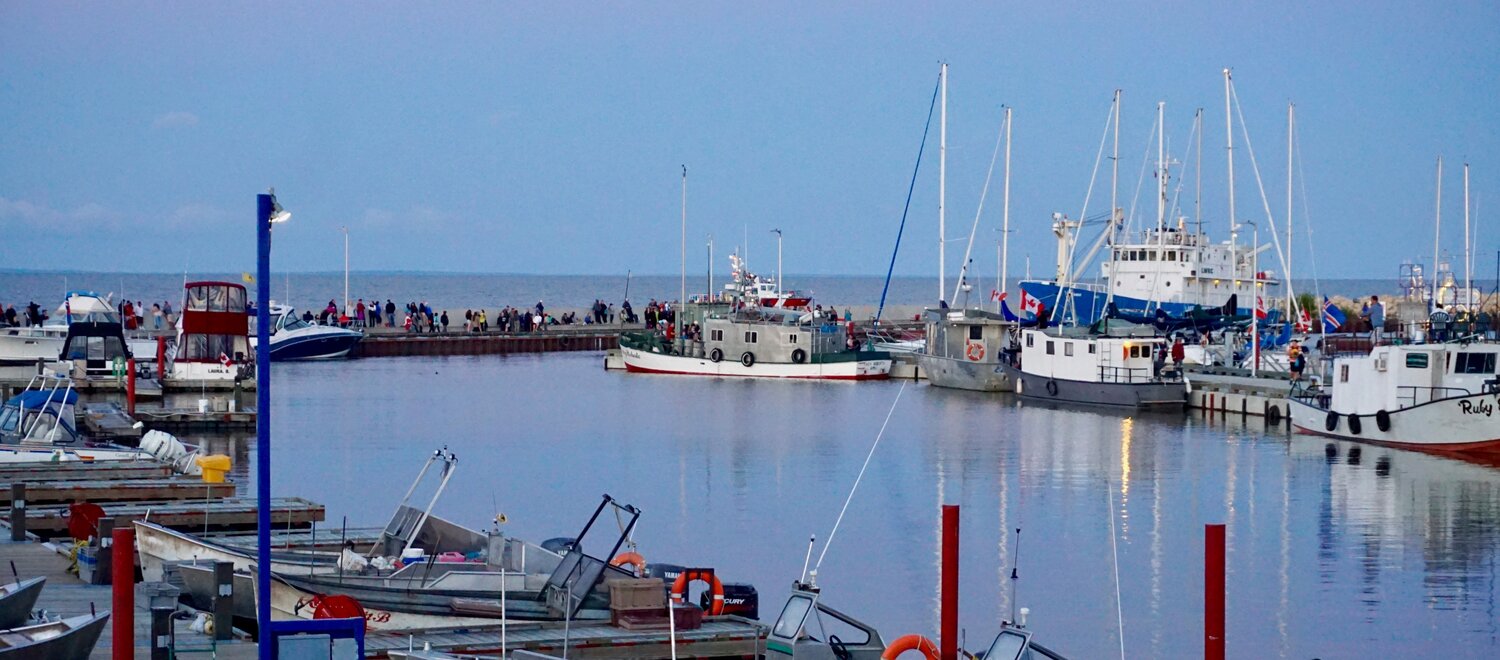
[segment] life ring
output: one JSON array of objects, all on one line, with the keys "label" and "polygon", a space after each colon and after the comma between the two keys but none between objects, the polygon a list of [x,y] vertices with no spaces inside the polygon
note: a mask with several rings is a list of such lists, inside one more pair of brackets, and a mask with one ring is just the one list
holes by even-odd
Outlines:
[{"label": "life ring", "polygon": [[1339,417],[1338,413],[1332,411],[1328,411],[1325,421],[1325,430],[1331,432],[1336,430],[1338,425]]},{"label": "life ring", "polygon": [[646,567],[646,563],[644,557],[639,553],[632,551],[626,551],[615,556],[610,562],[610,566],[621,567],[628,564],[634,568],[634,572],[638,575],[642,573]]},{"label": "life ring", "polygon": [[968,342],[965,353],[968,360],[977,362],[983,359],[985,355],[985,349],[983,343]]},{"label": "life ring", "polygon": [[743,366],[749,368],[755,364],[755,357],[753,353],[747,351],[742,354],[740,361]]},{"label": "life ring", "polygon": [[709,357],[711,361],[716,363],[720,362],[723,358],[723,351],[719,348],[715,348],[710,352]]},{"label": "life ring", "polygon": [[806,351],[800,348],[796,348],[791,354],[791,359],[793,363],[800,364],[806,360],[807,356]]},{"label": "life ring", "polygon": [[920,653],[928,660],[937,660],[941,657],[937,644],[922,635],[909,634],[898,638],[891,643],[880,656],[882,660],[894,660],[907,651],[916,651]]},{"label": "life ring", "polygon": [[671,587],[671,599],[675,602],[685,602],[688,584],[696,579],[709,583],[713,602],[707,614],[716,616],[723,614],[725,607],[725,594],[723,585],[711,569],[688,569],[681,571]]},{"label": "life ring", "polygon": [[1057,396],[1059,389],[1057,384],[1055,380],[1048,380],[1045,386],[1047,393],[1051,396]]},{"label": "life ring", "polygon": [[1376,412],[1375,414],[1375,418],[1378,429],[1382,432],[1386,432],[1390,430],[1391,426],[1391,422],[1390,413],[1383,409]]},{"label": "life ring", "polygon": [[1350,414],[1348,417],[1348,423],[1349,431],[1355,435],[1359,435],[1362,431],[1360,417],[1356,414]]}]

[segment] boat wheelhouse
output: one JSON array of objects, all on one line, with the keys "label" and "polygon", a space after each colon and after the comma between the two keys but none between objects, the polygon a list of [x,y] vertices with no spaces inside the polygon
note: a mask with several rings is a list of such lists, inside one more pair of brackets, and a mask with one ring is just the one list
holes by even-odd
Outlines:
[{"label": "boat wheelhouse", "polygon": [[947,310],[930,310],[927,314],[925,351],[917,356],[923,374],[933,386],[988,392],[1014,391],[1012,373],[1004,367],[1014,362],[1017,325],[1006,320],[1002,315],[975,309]]},{"label": "boat wheelhouse", "polygon": [[1500,417],[1495,416],[1500,383],[1500,343],[1436,343],[1375,346],[1368,355],[1336,357],[1328,380],[1319,388],[1296,391],[1292,401],[1292,423],[1298,431],[1350,440],[1419,449],[1492,453],[1500,449]]},{"label": "boat wheelhouse", "polygon": [[250,350],[246,289],[241,285],[227,282],[199,281],[186,284],[177,342],[169,361],[168,378],[177,381],[231,381],[247,378],[253,371],[253,354]]},{"label": "boat wheelhouse", "polygon": [[1170,349],[1167,338],[1150,335],[1094,335],[1079,331],[1023,329],[1021,333],[1021,357],[1019,367],[1012,369],[1017,379],[1016,392],[1027,398],[1076,403],[1144,408],[1180,409],[1186,405],[1186,385],[1177,372],[1166,372],[1161,368],[1163,352]]},{"label": "boat wheelhouse", "polygon": [[685,320],[700,317],[699,328],[692,337],[679,342],[655,332],[628,332],[620,337],[620,350],[627,370],[632,372],[747,377],[852,380],[881,379],[889,377],[892,361],[888,353],[864,350],[857,346],[844,324],[809,312],[770,308],[750,308],[738,311],[701,313],[703,308],[692,304],[684,306]]}]

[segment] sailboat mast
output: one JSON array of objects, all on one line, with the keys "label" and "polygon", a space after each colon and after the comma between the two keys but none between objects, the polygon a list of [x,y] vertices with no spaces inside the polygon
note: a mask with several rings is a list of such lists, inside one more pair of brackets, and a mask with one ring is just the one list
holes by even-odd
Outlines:
[{"label": "sailboat mast", "polygon": [[1204,139],[1202,123],[1203,108],[1198,108],[1195,114],[1195,133],[1197,137],[1197,154],[1195,158],[1196,181],[1195,186],[1195,208],[1194,217],[1198,235],[1202,234],[1201,200],[1202,168],[1202,151]]},{"label": "sailboat mast", "polygon": [[1466,275],[1464,296],[1466,308],[1471,308],[1473,304],[1472,298],[1472,247],[1470,229],[1469,163],[1464,163],[1464,202],[1465,206],[1464,213],[1465,239],[1464,254]]},{"label": "sailboat mast", "polygon": [[1116,240],[1115,231],[1119,213],[1117,200],[1118,186],[1118,147],[1120,106],[1122,90],[1116,88],[1114,98],[1113,138],[1111,186],[1111,207],[1109,217],[1109,240],[1112,256]]},{"label": "sailboat mast", "polygon": [[[997,288],[1002,294],[1006,291],[1008,284],[1008,246],[1009,224],[1010,181],[1011,165],[1011,141],[1012,109],[1007,105],[1005,112],[1005,125],[1006,129],[1005,144],[1005,175],[1003,191],[1003,216],[1000,265],[1001,269],[1000,280]],[[1000,304],[997,300],[997,313]]]},{"label": "sailboat mast", "polygon": [[1158,102],[1158,118],[1157,122],[1158,144],[1158,192],[1157,196],[1158,206],[1158,237],[1165,228],[1166,197],[1167,193],[1166,168],[1164,145],[1164,102]]},{"label": "sailboat mast", "polygon": [[1287,177],[1286,200],[1287,208],[1286,219],[1287,247],[1286,262],[1285,287],[1287,298],[1288,322],[1294,322],[1296,318],[1296,304],[1292,283],[1293,233],[1293,142],[1294,120],[1294,104],[1289,102],[1287,120]]},{"label": "sailboat mast", "polygon": [[1440,155],[1437,159],[1436,204],[1434,250],[1434,258],[1432,264],[1432,305],[1438,305],[1437,295],[1440,284],[1438,279],[1440,252],[1441,218],[1442,190],[1442,158]]},{"label": "sailboat mast", "polygon": [[682,170],[681,212],[682,217],[681,226],[681,286],[679,302],[672,310],[677,326],[676,330],[678,351],[681,355],[684,341],[683,332],[683,326],[684,316],[682,306],[686,299],[686,235],[687,231],[686,214],[687,169],[684,163]]},{"label": "sailboat mast", "polygon": [[943,63],[940,70],[941,90],[940,115],[939,178],[938,218],[939,232],[939,306],[941,306],[946,294],[945,279],[946,266],[945,261],[945,245],[946,241],[945,214],[946,146],[947,67],[947,63]]},{"label": "sailboat mast", "polygon": [[[1225,87],[1226,129],[1227,172],[1228,178],[1228,218],[1230,234],[1230,243],[1229,247],[1231,270],[1232,294],[1238,292],[1239,284],[1238,278],[1239,272],[1238,264],[1235,253],[1238,227],[1235,216],[1235,202],[1233,140],[1231,99],[1231,71],[1226,67],[1223,71]],[[1249,301],[1253,308],[1254,301]]]}]

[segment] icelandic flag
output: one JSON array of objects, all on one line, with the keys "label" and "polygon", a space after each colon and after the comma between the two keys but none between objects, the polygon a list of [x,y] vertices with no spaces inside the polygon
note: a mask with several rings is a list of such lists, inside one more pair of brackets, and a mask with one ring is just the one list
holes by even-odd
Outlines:
[{"label": "icelandic flag", "polygon": [[1022,313],[1029,313],[1034,316],[1038,315],[1042,308],[1042,304],[1040,300],[1031,296],[1023,289],[1021,293],[1020,306]]},{"label": "icelandic flag", "polygon": [[1324,309],[1322,318],[1325,332],[1330,330],[1337,331],[1347,320],[1343,312],[1329,301],[1326,295],[1323,300]]}]

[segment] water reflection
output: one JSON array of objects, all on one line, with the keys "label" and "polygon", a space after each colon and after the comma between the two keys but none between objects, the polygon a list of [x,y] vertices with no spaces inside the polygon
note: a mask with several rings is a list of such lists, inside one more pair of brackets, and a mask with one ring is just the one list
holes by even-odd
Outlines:
[{"label": "water reflection", "polygon": [[[1201,654],[1203,523],[1229,524],[1229,645],[1236,655],[1347,658],[1365,651],[1493,656],[1500,647],[1495,628],[1495,559],[1500,540],[1500,471],[1448,459],[1295,436],[1259,421],[1198,414],[1129,416],[1108,410],[1057,409],[996,397],[909,384],[818,576],[829,603],[865,618],[887,635],[936,633],[940,503],[962,504],[961,624],[974,638],[991,634],[1012,609],[1010,569],[1021,527],[1018,604],[1033,609],[1032,624],[1042,639],[1077,657],[1115,656],[1123,645],[1135,657],[1180,657]],[[481,527],[499,507],[510,516],[510,533],[535,539],[573,533],[603,491],[644,509],[636,538],[648,560],[712,566],[728,579],[756,583],[769,617],[801,570],[809,534],[825,539],[901,384],[784,383],[638,376],[604,372],[595,354],[386,360],[275,365],[276,494],[309,496],[328,505],[331,522],[348,513],[351,524],[380,524],[429,450],[446,443],[462,461],[441,509],[449,517]],[[242,483],[255,454],[248,437],[203,437],[232,453]],[[1111,523],[1117,545],[1121,612],[1116,616]]]}]

